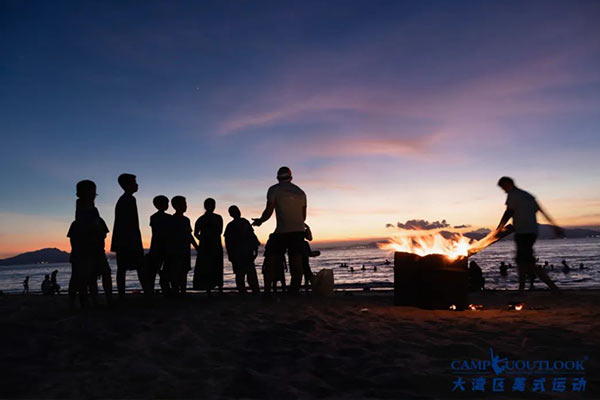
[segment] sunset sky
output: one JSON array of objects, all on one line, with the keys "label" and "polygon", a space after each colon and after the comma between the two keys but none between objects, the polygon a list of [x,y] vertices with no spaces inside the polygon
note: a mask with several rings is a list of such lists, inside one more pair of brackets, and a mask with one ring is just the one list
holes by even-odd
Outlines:
[{"label": "sunset sky", "polygon": [[[505,195],[495,184],[501,175],[512,176],[520,187],[533,193],[556,220],[564,226],[600,226],[600,1],[569,1],[435,2],[425,1],[238,1],[190,2],[172,1],[32,2],[4,0],[0,6],[0,257],[45,247],[70,248],[65,234],[74,215],[76,181],[92,178],[98,186],[97,208],[112,229],[114,206],[121,192],[116,180],[122,171],[136,174],[141,188],[137,195],[143,238],[148,245],[152,197],[158,194],[187,196],[191,222],[201,215],[204,198],[215,197],[218,211],[228,223],[227,206],[237,204],[246,218],[259,217],[279,166],[289,165],[295,181],[308,195],[308,219],[316,240],[340,240],[388,236],[392,232],[384,225],[410,219],[447,220],[451,225],[468,224],[474,228],[495,226],[503,211]],[[263,242],[274,227],[274,218],[256,231]]]}]

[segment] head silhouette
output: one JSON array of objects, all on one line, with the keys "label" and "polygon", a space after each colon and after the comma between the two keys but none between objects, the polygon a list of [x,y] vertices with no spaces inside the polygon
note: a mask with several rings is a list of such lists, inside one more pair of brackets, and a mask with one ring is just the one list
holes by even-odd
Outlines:
[{"label": "head silhouette", "polygon": [[118,182],[121,187],[124,191],[125,193],[132,194],[138,191],[138,186],[135,175],[127,173],[122,173],[118,178]]},{"label": "head silhouette", "polygon": [[153,204],[157,210],[161,211],[165,211],[168,209],[169,205],[169,200],[166,196],[162,195],[158,195],[153,198]]},{"label": "head silhouette", "polygon": [[279,182],[290,182],[292,179],[292,172],[290,168],[286,166],[281,166],[283,167],[280,167],[277,173],[277,178]]},{"label": "head silhouette", "polygon": [[229,215],[234,219],[237,219],[241,217],[241,213],[239,209],[236,205],[233,205],[228,208]]},{"label": "head silhouette", "polygon": [[45,276],[45,280],[49,280],[50,278],[50,276],[46,274]]},{"label": "head silhouette", "polygon": [[506,193],[510,192],[515,186],[513,179],[509,177],[505,176],[504,176],[499,179],[498,184]]},{"label": "head silhouette", "polygon": [[214,211],[216,207],[216,201],[212,198],[207,198],[204,202],[204,207],[207,212],[210,213],[214,212]]},{"label": "head silhouette", "polygon": [[187,210],[187,205],[186,200],[184,196],[174,196],[171,200],[171,204],[175,211],[182,214]]},{"label": "head silhouette", "polygon": [[89,180],[82,180],[77,183],[76,188],[76,196],[83,201],[87,202],[95,200],[96,195],[96,185],[93,181]]}]

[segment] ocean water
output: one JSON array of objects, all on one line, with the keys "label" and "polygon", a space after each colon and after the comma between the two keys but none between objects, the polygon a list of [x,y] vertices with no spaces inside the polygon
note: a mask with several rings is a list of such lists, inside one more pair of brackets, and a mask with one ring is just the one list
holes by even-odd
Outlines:
[{"label": "ocean water", "polygon": [[[311,267],[314,273],[324,268],[333,269],[335,282],[338,287],[393,287],[393,253],[370,247],[359,247],[330,249],[313,246],[313,250],[321,250],[321,256],[311,259]],[[581,239],[541,240],[536,243],[535,250],[540,263],[547,261],[556,267],[548,273],[560,288],[600,288],[600,238]],[[22,283],[26,276],[30,276],[29,286],[31,292],[39,292],[45,274],[50,274],[54,269],[58,270],[57,279],[63,290],[67,288],[70,275],[70,264],[34,264],[35,265],[0,266],[0,290],[7,293],[18,293],[22,291]],[[501,261],[513,264],[515,247],[513,241],[501,241],[470,258],[480,265],[484,274],[487,289],[516,289],[518,282],[516,268],[508,270],[508,277],[501,277],[498,267]],[[226,288],[235,288],[235,282],[230,263],[225,259],[224,283]],[[127,290],[140,289],[135,271],[130,271],[127,277]],[[561,272],[561,260],[565,260],[574,269],[568,274]],[[115,274],[116,270],[115,260],[111,258],[110,262],[113,273],[113,289],[116,290]],[[260,270],[263,259],[260,255],[256,260],[257,270],[262,285]],[[544,284],[536,279],[535,288],[545,288]],[[192,271],[188,275],[188,287],[191,287]],[[346,263],[349,268],[341,268],[340,263]],[[580,263],[584,264],[585,269],[579,270]],[[388,259],[392,264],[385,264]],[[192,258],[192,266],[196,262]],[[364,264],[365,270],[360,270]]]}]

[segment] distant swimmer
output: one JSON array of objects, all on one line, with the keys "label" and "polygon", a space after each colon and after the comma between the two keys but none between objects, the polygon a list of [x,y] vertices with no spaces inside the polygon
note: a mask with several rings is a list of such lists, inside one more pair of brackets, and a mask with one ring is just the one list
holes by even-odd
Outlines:
[{"label": "distant swimmer", "polygon": [[390,265],[391,263],[387,258],[384,263],[386,265]]},{"label": "distant swimmer", "polygon": [[28,294],[29,292],[29,276],[26,276],[25,280],[23,282],[23,294]]},{"label": "distant swimmer", "polygon": [[504,263],[506,262],[501,262],[500,267],[499,266],[501,276],[505,276],[509,275],[507,273],[508,266]]},{"label": "distant swimmer", "polygon": [[543,267],[544,270],[548,270],[550,268],[549,266],[549,262],[547,261],[545,261]]},{"label": "distant swimmer", "polygon": [[365,271],[366,269],[364,263],[361,268],[362,271]]},{"label": "distant swimmer", "polygon": [[376,272],[377,270],[377,266],[374,266],[373,271]]},{"label": "distant swimmer", "polygon": [[566,264],[566,260],[563,260],[562,263],[563,266],[562,271],[564,273],[569,273],[571,269],[567,263]]},{"label": "distant swimmer", "polygon": [[579,268],[580,270],[587,269],[585,268],[583,263],[580,263]]},{"label": "distant swimmer", "polygon": [[349,268],[350,272],[354,272],[354,268],[352,267]]}]

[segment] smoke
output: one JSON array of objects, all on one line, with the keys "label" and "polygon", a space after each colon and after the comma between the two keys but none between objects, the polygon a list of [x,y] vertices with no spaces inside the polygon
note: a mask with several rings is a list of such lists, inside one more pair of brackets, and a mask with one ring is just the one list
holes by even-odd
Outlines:
[{"label": "smoke", "polygon": [[430,222],[426,220],[422,220],[412,219],[414,220],[409,220],[404,223],[398,222],[395,226],[392,224],[386,224],[386,227],[395,227],[401,230],[430,230],[446,228],[450,226],[444,218],[442,221],[436,221]]}]

